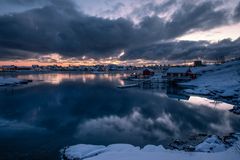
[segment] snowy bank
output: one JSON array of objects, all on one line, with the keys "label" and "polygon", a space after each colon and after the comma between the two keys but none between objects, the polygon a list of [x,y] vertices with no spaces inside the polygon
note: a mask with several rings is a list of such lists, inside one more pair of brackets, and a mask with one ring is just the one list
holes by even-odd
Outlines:
[{"label": "snowy bank", "polygon": [[[148,145],[146,146],[142,149],[138,149],[132,150],[132,149],[137,147],[131,146],[126,147],[122,144],[117,144],[105,147],[101,146],[82,145],[72,146],[65,150],[65,156],[61,159],[76,160],[81,160],[85,159],[92,160],[154,160],[158,159],[171,160],[179,159],[177,160],[187,160],[185,159],[194,160],[200,160],[204,159],[213,160],[236,160],[240,159],[239,143],[236,143],[235,145],[228,149],[222,152],[207,153],[203,152],[188,152],[173,150],[169,150],[165,149],[161,146]],[[124,149],[121,147],[124,146]]]},{"label": "snowy bank", "polygon": [[225,151],[227,147],[220,138],[214,135],[209,137],[201,143],[196,146],[195,149],[196,151],[203,152],[218,152]]},{"label": "snowy bank", "polygon": [[192,94],[204,95],[209,96],[216,99],[223,99],[227,101],[237,105],[237,107],[240,103],[240,61],[232,61],[224,64],[219,65],[215,65],[206,67],[202,67],[202,76],[196,79],[189,82],[179,84],[185,86],[195,86],[195,88],[191,89],[186,89],[185,92]]},{"label": "snowy bank", "polygon": [[240,141],[239,134],[234,134],[223,140],[216,136],[211,136],[206,139],[201,143],[195,146],[195,152],[188,152],[176,150],[172,150],[166,149],[162,146],[148,145],[142,148],[127,144],[113,144],[108,146],[98,145],[93,145],[81,144],[68,147],[61,150],[63,160],[81,160],[85,159],[90,160],[154,160],[158,159],[171,160],[179,159],[177,160],[184,160],[188,159],[193,160],[200,160],[204,159],[213,160],[236,160],[240,159]]},{"label": "snowy bank", "polygon": [[13,85],[23,84],[27,84],[28,83],[32,81],[30,80],[26,80],[14,78],[6,78],[0,77],[0,86]]}]

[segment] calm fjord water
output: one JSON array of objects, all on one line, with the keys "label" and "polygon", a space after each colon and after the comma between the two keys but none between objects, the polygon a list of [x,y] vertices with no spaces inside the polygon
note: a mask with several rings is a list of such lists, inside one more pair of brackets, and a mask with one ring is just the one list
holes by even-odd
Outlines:
[{"label": "calm fjord water", "polygon": [[60,149],[68,145],[72,145],[80,143],[97,144],[107,145],[113,143],[128,143],[143,146],[147,144],[166,144],[175,138],[184,138],[189,135],[196,133],[205,133],[222,135],[231,132],[239,132],[240,118],[224,109],[228,108],[227,104],[215,103],[196,97],[191,97],[189,101],[178,101],[167,97],[166,92],[166,87],[162,86],[156,89],[143,89],[139,88],[119,89],[115,86],[125,83],[120,79],[126,75],[118,74],[88,74],[50,73],[48,74],[33,74],[13,75],[19,78],[31,79],[36,80],[31,84],[21,86],[0,88],[0,159],[58,159]]}]

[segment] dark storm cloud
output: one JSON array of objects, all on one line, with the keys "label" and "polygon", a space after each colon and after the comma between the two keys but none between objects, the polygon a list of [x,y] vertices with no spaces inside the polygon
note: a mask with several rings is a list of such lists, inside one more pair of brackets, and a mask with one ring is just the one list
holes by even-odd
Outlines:
[{"label": "dark storm cloud", "polygon": [[194,5],[190,4],[184,4],[181,9],[174,13],[173,17],[172,15],[172,20],[166,27],[170,37],[174,37],[195,29],[204,30],[212,28],[219,25],[227,24],[228,22],[227,16],[228,16],[226,11],[224,10],[215,10],[215,8],[217,4],[210,2],[205,2],[195,7]]},{"label": "dark storm cloud", "polygon": [[235,9],[234,14],[234,16],[235,20],[240,21],[240,1]]},{"label": "dark storm cloud", "polygon": [[[228,23],[227,16],[227,12],[224,10],[216,10],[215,8],[218,4],[210,2],[203,2],[197,5],[185,4],[175,12],[170,21],[165,21],[157,16],[145,17],[137,26],[130,20],[122,18],[112,20],[99,17],[89,16],[79,12],[71,1],[57,0],[48,0],[49,3],[40,8],[35,8],[23,12],[4,15],[0,15],[0,57],[9,57],[9,59],[16,58],[17,56],[4,51],[5,48],[41,54],[46,54],[56,52],[67,57],[76,57],[85,55],[90,57],[99,58],[111,56],[115,52],[119,51],[123,49],[130,50],[135,50],[143,47],[148,46],[161,40],[173,39],[190,31],[197,30],[204,30]],[[138,53],[138,57],[136,54],[127,56],[131,57],[144,58],[140,56],[145,53]],[[23,58],[31,57],[31,55],[26,54]],[[172,4],[165,3],[166,7],[167,6]],[[21,2],[28,4],[28,1]]]},{"label": "dark storm cloud", "polygon": [[22,13],[0,16],[0,44],[2,48],[10,48],[31,51],[40,53],[57,52],[66,56],[79,56],[83,54],[94,54],[94,56],[98,57],[104,56],[104,54],[109,54],[108,52],[125,47],[129,44],[130,36],[134,31],[131,22],[124,19],[111,20],[87,16],[74,10],[72,6],[68,3],[63,5],[62,3],[58,2],[58,4],[44,7],[45,8],[31,10]]},{"label": "dark storm cloud", "polygon": [[4,48],[0,47],[0,60],[7,60],[11,59],[16,60],[21,60],[21,59],[23,60],[27,58],[37,58],[38,56],[37,54],[33,52],[20,50],[16,49],[12,49]]},{"label": "dark storm cloud", "polygon": [[149,14],[153,13],[155,15],[168,11],[172,5],[176,5],[176,0],[167,0],[160,4],[156,4],[152,2],[147,3],[140,7],[134,9],[131,14],[134,16],[139,17],[144,17]]},{"label": "dark storm cloud", "polygon": [[140,57],[144,59],[154,60],[157,59],[181,60],[185,60],[198,59],[196,58],[215,60],[221,57],[231,58],[234,57],[238,57],[240,54],[240,38],[232,42],[230,39],[226,39],[212,44],[206,41],[187,41],[171,42],[167,42],[158,44],[150,45],[145,47],[141,47],[139,48],[126,51],[126,55],[121,58],[126,59],[135,59]]},{"label": "dark storm cloud", "polygon": [[0,15],[3,14],[7,14],[11,13],[22,12],[27,10],[36,8],[40,8],[48,4],[50,4],[50,2],[46,0],[1,0],[0,3]]}]

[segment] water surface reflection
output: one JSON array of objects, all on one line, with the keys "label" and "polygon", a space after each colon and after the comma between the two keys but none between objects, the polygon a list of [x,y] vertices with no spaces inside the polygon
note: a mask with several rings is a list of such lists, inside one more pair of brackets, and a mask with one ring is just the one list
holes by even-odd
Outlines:
[{"label": "water surface reflection", "polygon": [[89,73],[85,74],[81,73],[76,73],[72,72],[74,73],[51,73],[33,74],[27,74],[17,75],[17,78],[24,79],[30,79],[36,81],[43,81],[50,84],[57,85],[67,80],[68,81],[80,81],[84,83],[98,79],[112,82],[117,80],[121,84],[123,84],[125,82],[120,78],[128,76],[126,75],[128,74],[93,74]]},{"label": "water surface reflection", "polygon": [[204,102],[196,97],[190,97],[189,101],[180,101],[169,98],[166,93],[166,86],[161,86],[157,89],[153,89],[131,88],[124,90],[115,87],[122,83],[121,77],[126,76],[123,74],[115,74],[111,75],[103,74],[57,74],[53,74],[28,74],[16,75],[20,78],[24,78],[38,80],[36,84],[28,87],[24,87],[4,88],[0,89],[0,142],[1,156],[5,159],[57,159],[59,149],[65,146],[80,143],[102,144],[106,145],[112,143],[130,143],[135,145],[158,144],[167,144],[172,138],[182,138],[195,133],[224,134],[231,132],[239,131],[240,121],[239,117],[224,110],[208,107],[208,103],[200,103],[197,101]]}]

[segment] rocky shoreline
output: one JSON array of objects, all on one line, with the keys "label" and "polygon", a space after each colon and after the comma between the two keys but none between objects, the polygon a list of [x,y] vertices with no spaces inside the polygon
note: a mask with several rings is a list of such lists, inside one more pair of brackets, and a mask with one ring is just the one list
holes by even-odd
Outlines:
[{"label": "rocky shoreline", "polygon": [[[165,147],[173,150],[175,150],[174,149],[186,151],[187,152],[202,151],[199,147],[202,144],[208,142],[208,144],[209,146],[207,151],[203,151],[205,152],[212,152],[214,151],[214,147],[212,147],[217,145],[215,144],[224,146],[226,150],[227,149],[230,148],[236,141],[240,140],[240,133],[231,133],[222,137],[214,135],[209,135],[202,133],[204,134],[200,134],[189,136],[190,137],[186,140],[181,140],[177,139],[170,143],[169,144],[169,145]],[[213,140],[209,143],[209,139]]]},{"label": "rocky shoreline", "polygon": [[[127,154],[130,153],[134,153],[139,154],[139,152],[149,152],[153,153],[158,152],[159,154],[163,154],[167,152],[172,154],[187,153],[197,154],[196,155],[197,158],[198,153],[211,153],[211,157],[214,153],[225,152],[233,147],[234,147],[238,150],[240,147],[239,143],[240,141],[240,133],[231,133],[227,135],[220,137],[221,136],[203,134],[199,134],[191,136],[185,141],[181,140],[175,140],[168,145],[164,147],[160,145],[159,146],[149,145],[144,146],[146,147],[141,148],[137,146],[133,146],[128,144],[115,144],[107,146],[97,145],[89,145],[81,144],[67,147],[63,148],[60,152],[62,160],[81,160],[90,158],[97,159],[98,156],[105,153],[121,153],[123,152]],[[184,159],[185,156],[177,158]],[[204,154],[204,156],[208,156],[206,155]],[[240,153],[239,156],[240,158]]]}]

